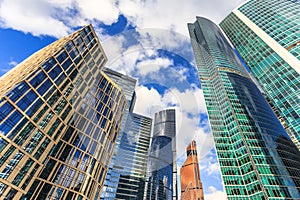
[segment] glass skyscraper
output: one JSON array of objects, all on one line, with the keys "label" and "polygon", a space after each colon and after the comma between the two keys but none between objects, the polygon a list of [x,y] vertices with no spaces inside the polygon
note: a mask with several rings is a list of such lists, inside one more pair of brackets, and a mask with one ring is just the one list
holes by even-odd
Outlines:
[{"label": "glass skyscraper", "polygon": [[278,114],[280,120],[293,141],[300,151],[300,44],[300,2],[297,0],[250,0],[235,9],[222,21],[220,25],[249,68],[268,98]]},{"label": "glass skyscraper", "polygon": [[133,113],[132,112],[135,102],[135,90],[136,80],[132,78],[104,67],[104,72],[115,82],[121,87],[126,97],[127,105],[124,117],[126,119],[122,124],[117,140],[112,160],[104,184],[104,189],[101,195],[101,199],[109,200],[118,199],[143,199],[144,187],[147,169],[148,153],[149,149],[152,124],[152,119],[144,116]]},{"label": "glass skyscraper", "polygon": [[154,120],[154,124],[149,156],[148,170],[147,181],[145,189],[145,200],[156,200],[160,199],[169,200],[173,200],[177,199],[177,176],[176,153],[176,118],[174,109],[168,109],[155,113]]},{"label": "glass skyscraper", "polygon": [[228,42],[219,27],[209,20],[198,16],[196,22],[192,24],[188,24],[189,31],[194,52],[198,72],[204,95],[216,148],[217,154],[228,199],[298,199],[300,198],[300,154],[296,147],[292,142],[269,105],[239,60]]},{"label": "glass skyscraper", "polygon": [[101,71],[106,61],[106,57],[91,24],[70,35],[60,39],[34,54],[0,78],[0,171],[0,197],[6,199],[99,199],[107,169],[110,162],[126,104],[126,99],[120,88],[107,76]]}]

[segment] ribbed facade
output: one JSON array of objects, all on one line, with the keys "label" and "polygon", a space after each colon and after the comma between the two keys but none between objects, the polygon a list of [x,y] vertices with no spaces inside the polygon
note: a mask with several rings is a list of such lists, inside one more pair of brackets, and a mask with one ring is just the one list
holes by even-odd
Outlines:
[{"label": "ribbed facade", "polygon": [[255,77],[278,114],[280,120],[295,144],[300,150],[300,69],[300,37],[299,33],[300,27],[300,20],[299,16],[300,10],[300,2],[289,0],[251,0],[236,9],[222,21],[220,25],[251,71],[254,77]]},{"label": "ribbed facade", "polygon": [[204,200],[204,197],[202,183],[200,179],[200,173],[198,159],[196,142],[192,141],[188,146],[186,150],[187,154],[187,157],[180,170],[181,193],[181,200]]},{"label": "ribbed facade", "polygon": [[91,25],[89,25],[74,33],[57,41],[34,54],[5,75],[0,78],[0,95],[1,99],[0,106],[0,147],[0,196],[7,199],[99,199],[107,169],[110,162],[126,104],[126,99],[120,88],[100,70],[107,60]]},{"label": "ribbed facade", "polygon": [[145,199],[149,199],[153,200],[160,199],[169,200],[173,199],[173,200],[177,199],[177,176],[176,153],[176,117],[174,109],[168,109],[155,113],[152,140],[150,148],[147,181],[145,189]]},{"label": "ribbed facade", "polygon": [[269,105],[257,87],[252,81],[227,41],[219,27],[212,22],[204,18],[197,17],[197,21],[193,24],[188,24],[191,40],[193,47],[195,58],[208,112],[218,158],[225,187],[228,199],[298,199],[300,196],[300,181],[299,177],[300,171],[300,154],[296,147],[292,142]]}]

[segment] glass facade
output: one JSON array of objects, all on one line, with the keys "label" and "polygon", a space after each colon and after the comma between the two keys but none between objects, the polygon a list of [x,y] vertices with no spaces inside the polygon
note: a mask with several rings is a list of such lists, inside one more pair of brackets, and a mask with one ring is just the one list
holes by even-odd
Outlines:
[{"label": "glass facade", "polygon": [[177,199],[177,176],[176,153],[176,118],[174,109],[169,109],[155,113],[153,132],[152,140],[150,148],[149,158],[148,165],[148,171],[147,180],[145,188],[145,196],[144,196],[146,200],[151,199],[151,200],[162,199],[166,200]]},{"label": "glass facade", "polygon": [[101,71],[106,60],[103,50],[91,25],[89,25],[74,33],[57,41],[34,54],[5,75],[0,78],[1,91],[0,110],[0,196],[8,199],[99,199],[104,180],[108,167],[126,105],[126,99],[120,88]]},{"label": "glass facade", "polygon": [[269,105],[240,62],[219,27],[212,22],[204,18],[197,17],[197,21],[192,24],[188,24],[191,40],[193,47],[198,72],[204,95],[221,170],[223,180],[228,199],[275,199],[298,199],[300,196],[300,154],[297,148],[292,142]]},{"label": "glass facade", "polygon": [[147,169],[148,153],[150,142],[150,138],[152,122],[152,119],[137,114],[131,113],[128,116],[125,128],[120,139],[118,149],[116,149],[114,157],[115,162],[112,169],[108,173],[106,193],[102,193],[102,199],[143,199],[146,176]]},{"label": "glass facade", "polygon": [[295,144],[300,150],[300,67],[300,44],[299,46],[300,37],[299,33],[300,29],[300,22],[299,17],[300,9],[300,5],[299,1],[285,0],[272,0],[264,1],[251,0],[236,9],[222,21],[220,25],[225,33],[239,53],[264,91],[271,105],[278,114],[280,121]]}]

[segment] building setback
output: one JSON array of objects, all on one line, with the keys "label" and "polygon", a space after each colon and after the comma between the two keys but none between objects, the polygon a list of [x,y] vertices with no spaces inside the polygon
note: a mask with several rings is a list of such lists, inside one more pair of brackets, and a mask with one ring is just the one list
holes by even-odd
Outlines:
[{"label": "building setback", "polygon": [[186,150],[187,154],[187,157],[185,161],[180,170],[181,191],[181,200],[204,200],[203,190],[202,183],[200,177],[200,173],[198,159],[197,153],[196,142],[192,141],[188,146]]},{"label": "building setback", "polygon": [[235,54],[219,27],[209,20],[198,16],[196,22],[188,25],[190,35],[193,48],[200,81],[202,86],[216,148],[217,154],[228,199],[300,199],[300,181],[299,177],[300,171],[300,156],[296,146],[291,141],[289,137],[257,87],[252,81],[244,67]]},{"label": "building setback", "polygon": [[174,109],[168,109],[155,113],[154,120],[154,124],[149,156],[147,182],[146,182],[144,199],[156,199],[173,200],[177,199],[177,176],[176,153],[176,118]]},{"label": "building setback", "polygon": [[300,34],[299,36],[300,24],[299,16],[300,10],[300,1],[296,0],[270,0],[266,1],[260,0],[250,0],[233,10],[220,24],[225,33],[250,69],[252,74],[257,80],[264,91],[271,105],[274,109],[287,132],[290,136],[300,151],[300,44]]},{"label": "building setback", "polygon": [[112,155],[115,143],[126,105],[126,99],[120,88],[107,76],[101,71],[106,61],[106,57],[91,24],[70,35],[60,39],[34,54],[0,78],[0,131],[0,196],[7,199],[99,199],[105,177]]}]

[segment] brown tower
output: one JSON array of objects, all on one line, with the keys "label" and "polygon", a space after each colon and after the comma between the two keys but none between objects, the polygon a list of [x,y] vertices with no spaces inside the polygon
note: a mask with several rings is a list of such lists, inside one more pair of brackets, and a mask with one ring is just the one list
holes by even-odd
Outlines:
[{"label": "brown tower", "polygon": [[204,200],[203,190],[202,186],[202,182],[200,180],[200,173],[199,169],[197,153],[196,147],[196,143],[197,142],[193,141],[188,145],[187,150],[187,158],[180,170],[181,186],[181,200]]}]

